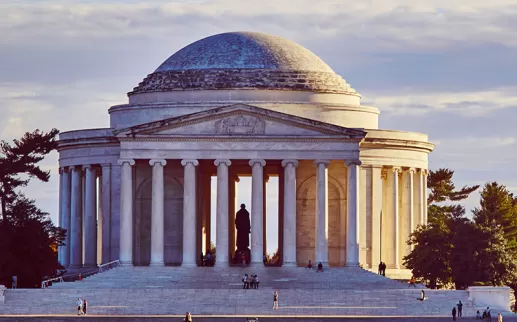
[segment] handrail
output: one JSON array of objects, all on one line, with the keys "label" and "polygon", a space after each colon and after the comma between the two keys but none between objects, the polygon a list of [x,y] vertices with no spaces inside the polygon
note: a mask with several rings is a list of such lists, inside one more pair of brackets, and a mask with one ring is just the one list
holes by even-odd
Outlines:
[{"label": "handrail", "polygon": [[[58,277],[51,278],[43,281],[41,283],[41,288],[46,288],[48,287],[48,283],[51,282],[55,281],[64,282],[63,278],[76,277],[86,277],[92,275],[96,273],[100,273],[108,269],[120,266],[121,265],[120,260],[116,260],[110,262],[99,265],[93,269],[76,273],[70,274],[64,274]],[[73,278],[74,281],[77,278]],[[105,268],[108,267],[107,269]]]},{"label": "handrail", "polygon": [[[109,266],[115,264],[117,264],[114,267],[120,266],[121,265],[120,260],[117,260],[113,261],[99,265],[98,264],[99,273],[102,272],[104,267]],[[111,268],[113,268],[112,266]]]}]

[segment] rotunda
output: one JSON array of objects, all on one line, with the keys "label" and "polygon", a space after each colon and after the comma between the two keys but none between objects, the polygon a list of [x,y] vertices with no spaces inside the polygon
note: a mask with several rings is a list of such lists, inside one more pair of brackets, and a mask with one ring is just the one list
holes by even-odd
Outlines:
[{"label": "rotunda", "polygon": [[[378,129],[379,109],[360,104],[361,96],[340,76],[311,51],[289,40],[257,32],[235,32],[214,35],[192,43],[172,55],[128,94],[129,103],[110,107],[110,128],[77,130],[61,133],[59,143],[60,189],[60,225],[68,231],[66,245],[59,248],[59,259],[64,266],[74,269],[119,260],[125,265],[146,266],[180,265],[191,266],[200,264],[198,255],[210,250],[211,201],[217,203],[216,222],[217,266],[230,266],[237,256],[235,224],[236,184],[240,176],[252,176],[251,233],[250,254],[246,255],[253,265],[262,265],[262,257],[265,252],[266,182],[271,175],[279,178],[278,204],[279,250],[282,266],[305,266],[309,260],[326,265],[376,267],[381,260],[395,273],[403,270],[402,259],[410,250],[406,242],[413,229],[427,221],[426,186],[428,155],[434,148],[425,134]],[[217,200],[210,200],[211,177],[217,179]]]}]

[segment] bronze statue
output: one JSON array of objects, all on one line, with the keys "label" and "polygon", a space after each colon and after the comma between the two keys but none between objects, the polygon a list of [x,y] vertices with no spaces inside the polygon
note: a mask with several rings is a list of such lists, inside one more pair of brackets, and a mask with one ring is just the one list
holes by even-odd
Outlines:
[{"label": "bronze statue", "polygon": [[237,231],[237,237],[236,242],[237,250],[240,251],[248,250],[249,244],[250,224],[250,216],[249,212],[244,208],[247,207],[243,204],[241,204],[241,208],[236,214],[236,218],[235,223]]}]

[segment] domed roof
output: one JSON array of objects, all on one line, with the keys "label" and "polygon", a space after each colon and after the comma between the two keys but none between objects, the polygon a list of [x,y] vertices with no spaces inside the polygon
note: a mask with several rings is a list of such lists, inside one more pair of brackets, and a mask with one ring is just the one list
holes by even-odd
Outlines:
[{"label": "domed roof", "polygon": [[231,32],[214,35],[197,41],[183,48],[171,56],[157,68],[156,72],[199,69],[266,69],[311,71],[328,72],[333,73],[332,69],[316,55],[304,47],[289,40],[280,37],[257,32]]},{"label": "domed roof", "polygon": [[171,56],[127,95],[157,92],[205,90],[264,90],[287,91],[300,91],[322,93],[336,93],[359,96],[351,86],[315,54],[303,47],[291,41],[279,37],[256,32],[234,32],[219,34],[205,38],[188,45]]}]

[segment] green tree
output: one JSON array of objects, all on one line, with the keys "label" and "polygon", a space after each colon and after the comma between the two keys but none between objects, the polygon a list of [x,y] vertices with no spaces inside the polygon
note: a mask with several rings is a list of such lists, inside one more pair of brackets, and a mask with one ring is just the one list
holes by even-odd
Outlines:
[{"label": "green tree", "polygon": [[[0,143],[0,190],[1,218],[5,219],[7,211],[8,203],[13,202],[16,198],[16,189],[27,185],[31,178],[35,177],[44,182],[48,182],[50,175],[50,171],[43,171],[37,164],[43,160],[46,155],[57,148],[57,143],[56,138],[59,132],[57,129],[53,129],[47,133],[36,130],[33,132],[26,132],[20,140],[13,140],[12,144],[2,140]],[[26,179],[20,176],[25,173]]]},{"label": "green tree", "polygon": [[38,287],[44,277],[55,275],[56,271],[61,267],[57,259],[57,247],[62,244],[65,237],[65,230],[55,227],[48,214],[37,208],[34,201],[27,198],[23,195],[17,195],[13,201],[7,205],[6,210],[9,220],[0,220],[0,227],[0,272],[0,284],[10,285],[12,276],[18,276],[18,287]]},{"label": "green tree", "polygon": [[499,225],[504,232],[504,236],[508,242],[508,246],[513,249],[517,249],[517,199],[508,191],[506,187],[495,182],[490,182],[485,184],[481,193],[480,206],[475,208],[473,211],[473,218],[476,224],[483,227],[494,227],[494,225]]},{"label": "green tree", "polygon": [[419,226],[410,236],[408,244],[413,246],[412,252],[403,259],[405,266],[412,270],[414,276],[425,280],[431,288],[435,288],[440,284],[448,284],[453,282],[453,264],[452,260],[454,249],[453,241],[458,223],[464,223],[465,208],[457,202],[465,199],[480,186],[465,186],[460,189],[456,188],[452,180],[454,171],[447,169],[440,169],[436,171],[429,171],[427,182],[428,189],[430,190],[428,200],[428,224]]}]

